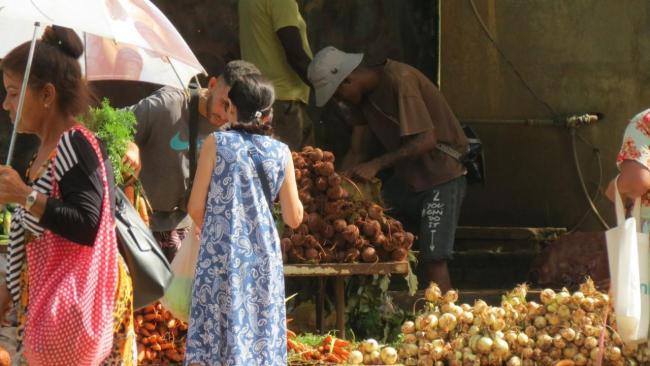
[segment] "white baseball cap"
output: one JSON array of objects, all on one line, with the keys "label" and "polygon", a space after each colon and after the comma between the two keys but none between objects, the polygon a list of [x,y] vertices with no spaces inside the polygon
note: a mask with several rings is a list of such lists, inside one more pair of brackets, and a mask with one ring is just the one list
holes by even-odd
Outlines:
[{"label": "white baseball cap", "polygon": [[319,51],[314,57],[308,68],[308,77],[314,88],[316,105],[320,107],[324,106],[335,93],[337,89],[344,79],[348,76],[360,65],[364,55],[347,53],[341,51],[332,46],[328,46]]}]

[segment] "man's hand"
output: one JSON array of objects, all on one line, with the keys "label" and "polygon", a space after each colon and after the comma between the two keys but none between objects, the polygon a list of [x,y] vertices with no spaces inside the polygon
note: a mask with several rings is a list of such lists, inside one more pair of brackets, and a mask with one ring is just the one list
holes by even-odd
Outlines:
[{"label": "man's hand", "polygon": [[378,160],[371,160],[371,161],[357,165],[345,172],[345,174],[353,177],[357,177],[362,179],[366,181],[372,180],[377,174],[381,170],[381,166]]},{"label": "man's hand", "polygon": [[121,172],[127,185],[133,180],[138,178],[141,168],[141,163],[139,150],[138,146],[134,143],[130,141],[125,155],[123,161],[125,167],[125,171]]}]

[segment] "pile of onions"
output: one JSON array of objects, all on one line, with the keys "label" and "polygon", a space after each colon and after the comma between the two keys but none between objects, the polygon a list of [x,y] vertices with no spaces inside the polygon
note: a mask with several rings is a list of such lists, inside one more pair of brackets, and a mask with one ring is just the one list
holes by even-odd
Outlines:
[{"label": "pile of onions", "polygon": [[[493,307],[479,299],[473,306],[466,304],[457,305],[458,295],[457,291],[450,291],[443,295],[434,283],[425,290],[426,305],[414,320],[406,321],[402,327],[404,342],[399,352],[401,362],[406,365],[504,365],[511,366],[530,365],[555,365],[562,360],[568,365],[595,365],[599,355],[599,337],[603,337],[603,365],[617,366],[647,364],[650,360],[650,348],[647,343],[640,345],[624,344],[615,330],[616,326],[608,296],[597,290],[591,280],[587,280],[578,291],[572,293],[565,289],[557,292],[547,288],[541,292],[539,302],[526,300],[527,290],[525,285],[519,286],[503,297],[501,306]],[[605,325],[604,313],[609,309],[609,316]]]},{"label": "pile of onions", "polygon": [[335,156],[330,152],[308,146],[300,152],[292,152],[300,199],[305,209],[304,221],[297,229],[285,228],[281,242],[283,256],[285,263],[321,263],[364,262],[369,263],[406,260],[415,238],[413,234],[405,232],[400,222],[385,215],[383,207],[371,202],[350,200],[348,193],[342,185],[343,177],[335,172]]},{"label": "pile of onions", "polygon": [[393,365],[398,364],[400,358],[398,352],[395,348],[388,346],[381,346],[375,339],[367,339],[358,344],[358,349],[352,351],[348,360],[348,364],[353,365]]}]

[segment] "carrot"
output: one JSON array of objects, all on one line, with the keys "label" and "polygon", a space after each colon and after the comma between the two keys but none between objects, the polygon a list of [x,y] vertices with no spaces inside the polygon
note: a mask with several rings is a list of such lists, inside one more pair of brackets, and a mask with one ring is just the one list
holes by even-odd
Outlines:
[{"label": "carrot", "polygon": [[330,354],[326,356],[326,361],[336,363],[341,363],[344,361],[336,355],[334,354]]},{"label": "carrot", "polygon": [[139,214],[144,222],[148,225],[149,223],[149,216],[147,210],[146,204],[144,198],[140,195],[137,200],[137,209]]},{"label": "carrot", "polygon": [[145,328],[140,328],[140,334],[147,337],[151,336],[151,333]]},{"label": "carrot", "polygon": [[153,331],[157,328],[156,327],[155,325],[151,323],[145,322],[142,326],[143,328],[148,330]]},{"label": "carrot", "polygon": [[169,350],[174,348],[174,344],[170,342],[166,342],[168,343],[161,343],[160,346],[162,350]]},{"label": "carrot", "polygon": [[142,363],[144,360],[146,355],[145,352],[145,348],[142,344],[138,344],[137,349],[137,355],[138,363]]},{"label": "carrot", "polygon": [[146,314],[155,312],[156,309],[154,305],[148,305],[143,308],[144,313],[146,313]]},{"label": "carrot", "polygon": [[125,189],[123,190],[127,198],[132,205],[135,204],[135,189],[133,185],[129,185],[123,188]]},{"label": "carrot", "polygon": [[155,320],[158,314],[154,313],[149,313],[151,314],[147,314],[144,316],[144,320],[146,321]]},{"label": "carrot", "polygon": [[291,338],[295,338],[296,337],[296,333],[290,330],[287,330],[287,337]]},{"label": "carrot", "polygon": [[157,343],[153,345],[152,344],[151,349],[154,351],[161,351],[162,349],[162,348],[159,343],[158,345]]}]

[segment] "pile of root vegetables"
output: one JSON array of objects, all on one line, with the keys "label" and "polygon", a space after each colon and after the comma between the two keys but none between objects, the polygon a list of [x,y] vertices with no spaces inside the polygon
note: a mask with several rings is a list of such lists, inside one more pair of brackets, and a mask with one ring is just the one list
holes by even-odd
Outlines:
[{"label": "pile of root vegetables", "polygon": [[624,344],[616,331],[616,323],[608,296],[596,289],[592,281],[588,280],[573,294],[565,289],[558,292],[548,289],[542,291],[538,302],[526,300],[527,290],[525,285],[520,286],[504,296],[500,307],[491,307],[480,299],[472,306],[465,304],[457,305],[458,295],[457,291],[450,291],[443,295],[434,283],[425,291],[426,305],[413,321],[404,322],[402,329],[404,342],[399,352],[401,362],[406,365],[506,365],[510,366],[531,365],[596,365],[600,359],[603,365],[636,365],[647,364],[650,360],[650,347],[646,344]]},{"label": "pile of root vegetables", "polygon": [[153,364],[173,362],[177,363],[183,361],[185,353],[185,344],[187,331],[188,327],[186,323],[174,318],[170,312],[166,310],[159,302],[145,307],[135,312],[135,326],[138,356],[138,364]]},{"label": "pile of root vegetables", "polygon": [[300,152],[292,152],[300,199],[305,209],[304,222],[295,230],[285,226],[281,243],[285,263],[346,263],[361,262],[370,263],[406,260],[415,238],[413,234],[406,232],[400,222],[385,215],[383,207],[368,200],[352,200],[343,185],[346,180],[354,187],[352,182],[335,171],[335,158],[332,153],[308,146]]}]

